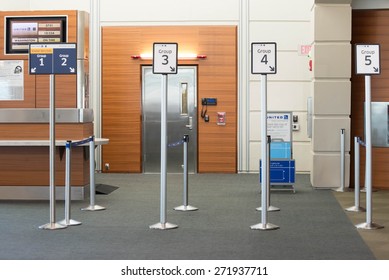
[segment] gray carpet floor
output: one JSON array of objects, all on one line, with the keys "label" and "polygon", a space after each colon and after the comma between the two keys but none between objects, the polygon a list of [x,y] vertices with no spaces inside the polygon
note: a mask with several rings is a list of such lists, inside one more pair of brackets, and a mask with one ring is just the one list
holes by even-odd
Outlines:
[{"label": "gray carpet floor", "polygon": [[[374,259],[373,255],[358,233],[335,198],[331,190],[314,190],[310,185],[308,176],[298,174],[295,194],[289,191],[272,192],[271,204],[281,208],[281,212],[271,212],[268,216],[268,222],[278,225],[281,229],[270,231],[251,230],[250,226],[261,222],[261,213],[254,209],[260,206],[258,174],[197,174],[189,176],[189,204],[198,207],[199,211],[189,212],[177,212],[172,209],[182,204],[182,175],[168,175],[168,201],[167,222],[179,225],[178,229],[162,231],[149,229],[149,225],[159,222],[159,175],[133,174],[96,174],[96,183],[120,187],[107,195],[96,195],[96,204],[107,207],[105,211],[90,212],[80,211],[80,207],[86,207],[89,201],[77,201],[72,203],[72,218],[81,221],[82,225],[60,230],[42,230],[37,227],[49,221],[49,205],[47,201],[0,201],[0,259],[27,260],[33,259],[42,260],[48,259],[57,260],[165,260],[201,260],[205,259],[216,260],[233,259],[246,260],[359,260]],[[63,201],[57,201],[57,220],[63,220]]]}]

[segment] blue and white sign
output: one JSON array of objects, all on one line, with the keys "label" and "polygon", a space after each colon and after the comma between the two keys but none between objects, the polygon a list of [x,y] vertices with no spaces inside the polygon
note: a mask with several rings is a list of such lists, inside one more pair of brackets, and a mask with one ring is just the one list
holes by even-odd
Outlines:
[{"label": "blue and white sign", "polygon": [[252,43],[252,47],[251,49],[252,53],[251,58],[252,58],[251,63],[251,74],[276,74],[277,71],[276,56],[277,47],[276,49],[276,43],[272,42],[263,42],[261,43]]},{"label": "blue and white sign", "polygon": [[178,43],[153,43],[153,74],[177,74],[178,51]]},{"label": "blue and white sign", "polygon": [[[294,184],[295,182],[295,160],[291,159],[288,160],[272,160],[271,159],[269,169],[270,167],[270,184],[273,185],[281,185]],[[260,169],[262,169],[262,164],[260,161]],[[261,173],[260,171],[260,183],[261,181]]]},{"label": "blue and white sign", "polygon": [[53,44],[30,44],[29,59],[29,73],[34,75],[45,74],[77,74],[77,45],[74,43],[63,43],[59,44],[55,43]]},{"label": "blue and white sign", "polygon": [[380,75],[380,45],[376,44],[369,45],[365,44],[355,44],[356,62],[356,74],[371,75]]}]

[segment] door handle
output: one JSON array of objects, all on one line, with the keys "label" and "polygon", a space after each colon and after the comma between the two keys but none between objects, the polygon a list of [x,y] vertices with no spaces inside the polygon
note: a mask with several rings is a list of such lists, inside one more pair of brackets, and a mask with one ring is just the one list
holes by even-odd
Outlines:
[{"label": "door handle", "polygon": [[189,119],[188,117],[189,123],[185,126],[191,130],[193,129],[193,117],[189,117]]}]

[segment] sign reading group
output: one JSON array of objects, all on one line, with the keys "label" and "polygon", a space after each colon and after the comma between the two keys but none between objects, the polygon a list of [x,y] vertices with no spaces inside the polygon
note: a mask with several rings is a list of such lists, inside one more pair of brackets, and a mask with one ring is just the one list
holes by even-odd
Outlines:
[{"label": "sign reading group", "polygon": [[153,74],[177,74],[178,47],[178,43],[153,43]]},{"label": "sign reading group", "polygon": [[276,66],[276,43],[270,42],[262,42],[260,43],[252,43],[252,54],[251,59],[252,57],[251,65],[252,69],[252,74],[276,74],[277,71]]},{"label": "sign reading group", "polygon": [[52,44],[30,44],[29,55],[29,74],[37,75],[42,74],[77,74],[77,47],[75,43],[62,43],[60,44],[54,43]]},{"label": "sign reading group", "polygon": [[365,45],[367,44],[356,44],[356,74],[373,75],[380,75],[380,46],[377,44]]}]

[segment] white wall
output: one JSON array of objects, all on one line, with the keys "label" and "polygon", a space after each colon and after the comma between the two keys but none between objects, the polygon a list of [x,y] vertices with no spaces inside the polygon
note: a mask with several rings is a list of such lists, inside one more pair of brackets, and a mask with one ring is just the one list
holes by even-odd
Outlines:
[{"label": "white wall", "polygon": [[[30,9],[33,10],[78,10],[85,11],[89,12],[90,0],[65,0],[67,1],[61,0],[29,0],[30,4]],[[15,1],[16,2],[20,0]]]},{"label": "white wall", "polygon": [[[311,16],[312,0],[287,1],[283,0],[264,1],[250,0],[249,5],[250,16],[249,35],[250,42],[277,42],[277,75],[268,75],[268,111],[292,111],[294,115],[298,115],[300,130],[293,132],[293,155],[296,160],[296,168],[298,172],[309,172],[311,168],[310,140],[307,135],[307,99],[311,94],[311,73],[308,68],[309,57],[298,55],[298,45],[310,45],[313,40],[311,33]],[[249,80],[250,87],[249,104],[249,152],[250,156],[249,171],[254,172],[258,170],[261,144],[260,137],[260,83],[258,75],[250,75]]]},{"label": "white wall", "polygon": [[[169,23],[182,24],[208,22],[208,23],[224,21],[235,21],[239,20],[239,0],[176,0],[150,0],[134,1],[112,0],[101,0],[101,18],[102,24],[145,24]],[[133,2],[137,2],[135,5]]]},{"label": "white wall", "polygon": [[[259,137],[260,125],[260,109],[259,95],[260,83],[257,77],[250,75],[250,42],[259,41],[275,41],[278,45],[278,74],[269,77],[268,94],[268,109],[275,111],[290,111],[299,116],[300,131],[293,132],[294,146],[294,154],[298,171],[310,172],[310,140],[307,136],[306,129],[306,100],[311,94],[310,82],[311,78],[308,68],[308,57],[298,55],[297,49],[300,44],[307,45],[313,41],[310,34],[311,30],[310,13],[313,4],[313,0],[300,0],[296,1],[284,0],[179,0],[143,0],[139,1],[107,0],[33,0],[17,1],[13,0],[9,3],[25,2],[25,9],[38,10],[49,10],[74,9],[90,11],[91,2],[99,11],[98,18],[101,26],[134,25],[237,25],[239,30],[238,55],[239,80],[238,95],[239,116],[238,171],[243,172],[258,172],[258,165],[260,145]],[[98,91],[95,97],[100,98]]]},{"label": "white wall", "polygon": [[12,0],[1,0],[0,5],[0,10],[5,11],[24,10],[28,10],[30,6],[30,0],[16,0],[18,1]]}]

